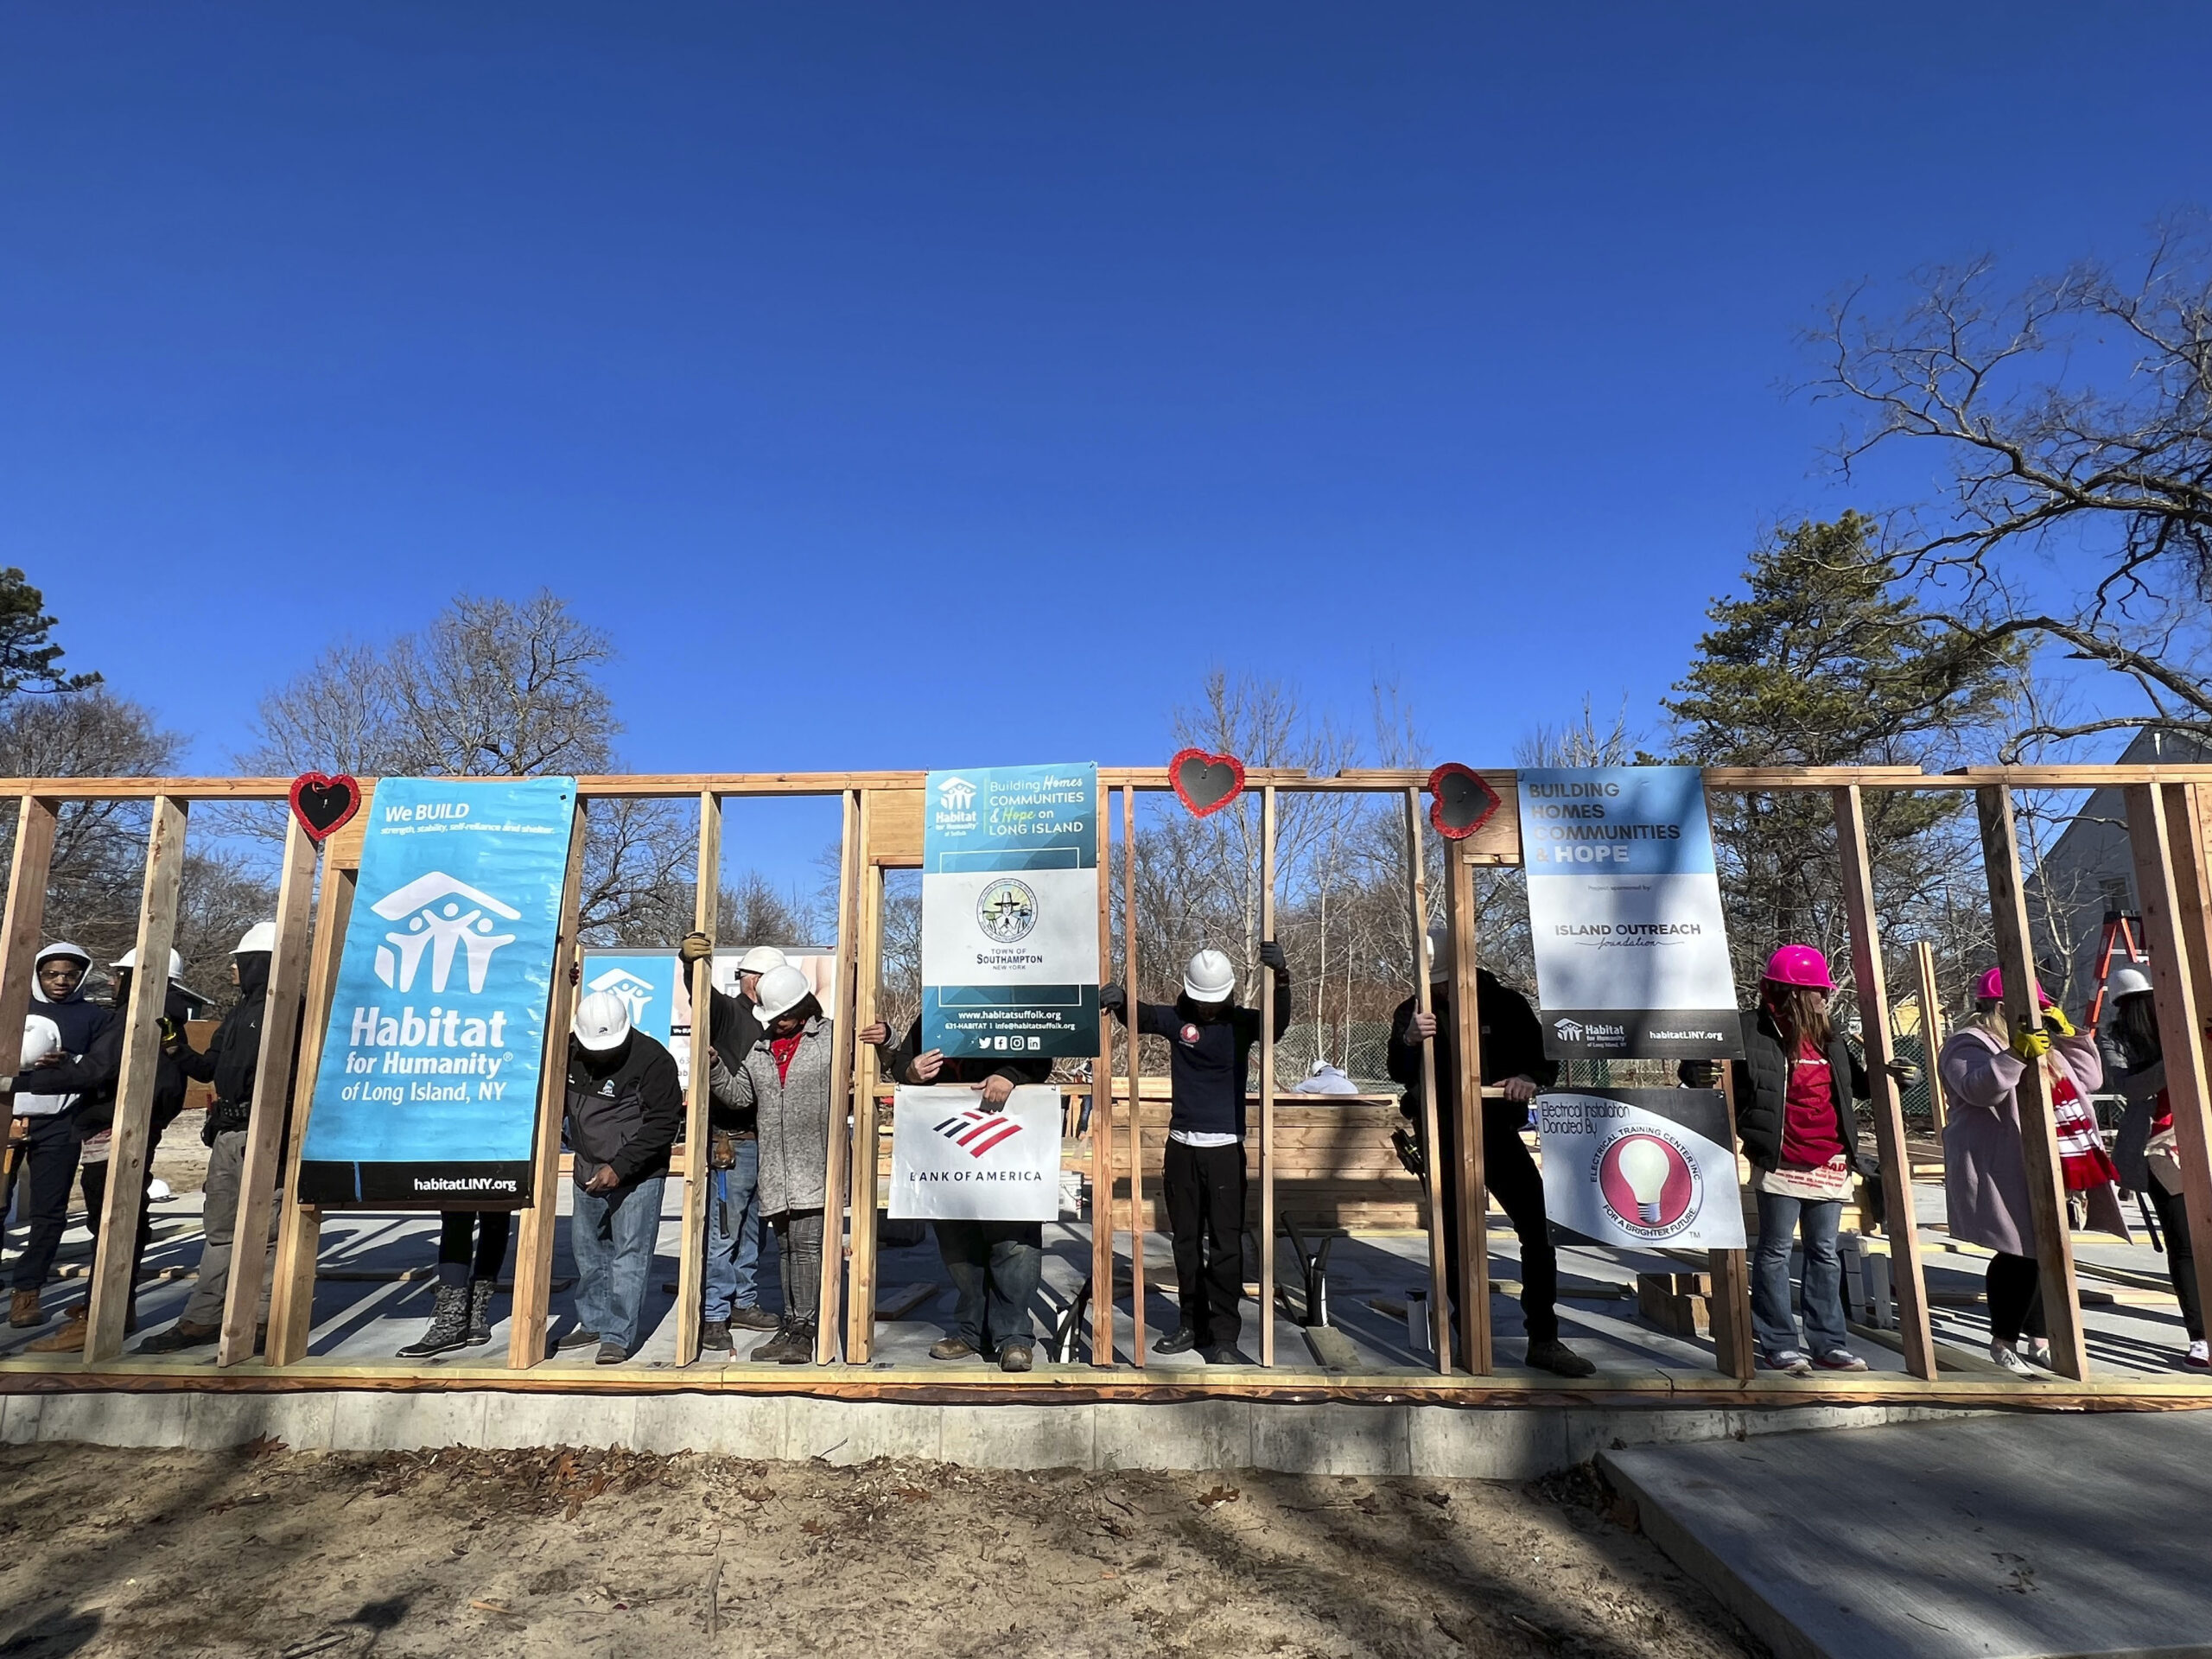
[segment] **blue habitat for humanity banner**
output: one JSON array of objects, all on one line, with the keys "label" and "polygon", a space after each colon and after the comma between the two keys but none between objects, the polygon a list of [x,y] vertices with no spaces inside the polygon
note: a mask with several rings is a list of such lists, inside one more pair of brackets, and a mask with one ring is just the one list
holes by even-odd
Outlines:
[{"label": "blue habitat for humanity banner", "polygon": [[388,778],[377,784],[307,1129],[297,1192],[301,1203],[324,1207],[502,1208],[529,1205],[539,1081],[576,794],[573,778],[557,777],[507,783]]},{"label": "blue habitat for humanity banner", "polygon": [[1686,766],[1522,770],[1516,778],[1541,1014],[1548,1056],[1554,1058],[1735,1058],[1740,1053],[1740,1028],[1700,770]]},{"label": "blue habitat for humanity banner", "polygon": [[1096,766],[1086,765],[985,768],[928,773],[925,798],[922,944],[923,1043],[957,1058],[1019,1054],[1038,1057],[1095,1056],[1099,1045],[1098,793]]}]

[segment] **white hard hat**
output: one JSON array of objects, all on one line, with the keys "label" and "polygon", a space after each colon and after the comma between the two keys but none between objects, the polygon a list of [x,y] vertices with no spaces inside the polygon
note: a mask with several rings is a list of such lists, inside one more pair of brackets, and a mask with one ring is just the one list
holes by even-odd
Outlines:
[{"label": "white hard hat", "polygon": [[1428,928],[1425,942],[1425,953],[1432,969],[1435,971],[1448,971],[1454,964],[1454,950],[1452,931],[1445,923],[1436,923]]},{"label": "white hard hat", "polygon": [[[169,969],[168,977],[172,980],[181,980],[183,966],[181,954],[172,948],[168,955]],[[137,953],[135,946],[125,951],[122,957],[110,964],[114,969],[135,969],[137,963]]]},{"label": "white hard hat", "polygon": [[737,967],[738,973],[765,974],[773,969],[785,966],[787,959],[782,951],[773,947],[756,946],[748,950],[740,961]]},{"label": "white hard hat", "polygon": [[580,1001],[572,1020],[572,1029],[578,1042],[587,1050],[601,1053],[618,1047],[631,1033],[631,1014],[628,1002],[612,990],[591,993]]},{"label": "white hard hat", "polygon": [[1227,1001],[1234,990],[1236,976],[1233,964],[1224,953],[1210,948],[1199,950],[1189,961],[1183,981],[1184,992],[1195,1001],[1213,1002]]},{"label": "white hard hat", "polygon": [[803,970],[781,963],[764,972],[758,988],[757,1016],[764,1024],[792,1009],[812,994],[812,988]]},{"label": "white hard hat", "polygon": [[2131,965],[2122,965],[2113,971],[2107,983],[2107,994],[2115,998],[2149,993],[2153,989],[2151,980],[2142,969]]},{"label": "white hard hat", "polygon": [[256,924],[248,929],[232,954],[273,953],[276,941],[276,925],[273,922],[265,921]]}]

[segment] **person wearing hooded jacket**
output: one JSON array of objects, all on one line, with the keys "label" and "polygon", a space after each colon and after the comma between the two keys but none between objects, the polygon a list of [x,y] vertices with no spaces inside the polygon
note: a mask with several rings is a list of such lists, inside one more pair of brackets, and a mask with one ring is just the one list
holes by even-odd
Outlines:
[{"label": "person wearing hooded jacket", "polygon": [[14,1114],[28,1121],[19,1173],[22,1211],[29,1223],[27,1242],[13,1268],[10,1325],[23,1329],[44,1323],[41,1293],[66,1227],[69,1196],[77,1177],[85,1131],[73,1114],[78,1091],[45,1082],[45,1072],[80,1061],[117,1018],[113,1010],[85,1000],[82,985],[92,956],[73,942],[59,941],[46,945],[37,955],[22,1052],[27,1069],[12,1084]]},{"label": "person wearing hooded jacket", "polygon": [[[249,1129],[257,1087],[259,1056],[276,931],[274,923],[262,922],[249,929],[232,954],[232,974],[239,998],[225,1016],[204,1052],[192,1049],[181,1033],[165,1046],[187,1078],[213,1085],[213,1098],[204,1116],[200,1138],[210,1150],[203,1199],[203,1242],[194,1290],[175,1324],[141,1343],[138,1353],[160,1354],[214,1343],[220,1334],[242,1192]],[[257,1325],[266,1326],[271,1284],[265,1274],[259,1294]],[[268,1236],[273,1244],[279,1224],[277,1205],[271,1204]]]},{"label": "person wearing hooded jacket", "polygon": [[2111,1015],[2096,1034],[2106,1086],[2118,1090],[2126,1100],[2112,1154],[2121,1186],[2145,1198],[2158,1216],[2170,1277],[2189,1341],[2181,1363],[2192,1370],[2212,1369],[2199,1294],[2152,985],[2141,969],[2125,964],[2113,971],[2107,987]]},{"label": "person wearing hooded jacket", "polygon": [[[765,1241],[766,1221],[760,1198],[761,1150],[755,1106],[728,1103],[710,1092],[709,1129],[709,1195],[706,1219],[701,1341],[702,1351],[733,1352],[732,1329],[780,1332],[783,1322],[759,1306],[758,1264]],[[722,1071],[734,1076],[763,1034],[757,1001],[762,976],[786,965],[783,952],[767,945],[750,949],[738,963],[738,995],[710,988],[709,1043]],[[704,932],[693,932],[680,941],[677,955],[686,968],[713,955],[713,943]]]},{"label": "person wearing hooded jacket", "polygon": [[[112,963],[111,1017],[80,1058],[67,1062],[49,1055],[48,1063],[0,1083],[0,1089],[18,1094],[31,1090],[73,1092],[75,1099],[67,1111],[82,1141],[80,1183],[97,1263],[107,1173],[106,1142],[112,1127],[137,953],[135,948]],[[125,1333],[137,1331],[135,1293],[143,1258],[151,1239],[150,1210],[143,1188],[150,1188],[152,1154],[163,1133],[182,1109],[188,1083],[174,1057],[164,1049],[156,1050],[156,1070],[131,1275],[132,1300],[126,1314]],[[30,1352],[80,1352],[85,1345],[89,1300],[76,1305],[60,1330],[28,1345]],[[172,950],[162,1019],[164,1038],[181,1029],[190,1012],[181,985],[182,959]]]}]

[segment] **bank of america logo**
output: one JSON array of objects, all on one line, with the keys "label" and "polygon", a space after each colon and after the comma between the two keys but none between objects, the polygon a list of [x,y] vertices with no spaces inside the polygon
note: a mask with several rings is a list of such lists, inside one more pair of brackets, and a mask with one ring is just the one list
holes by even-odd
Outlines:
[{"label": "bank of america logo", "polygon": [[497,921],[518,921],[522,913],[486,893],[442,872],[431,872],[410,882],[373,904],[372,912],[390,923],[405,922],[403,929],[386,934],[373,953],[375,976],[387,987],[404,993],[413,989],[426,953],[429,959],[429,991],[444,995],[457,952],[465,957],[469,992],[481,993],[493,952],[518,936],[497,931]]},{"label": "bank of america logo", "polygon": [[970,1109],[953,1115],[934,1126],[934,1131],[967,1151],[971,1157],[980,1159],[995,1147],[1022,1132],[1021,1122],[1004,1115]]},{"label": "bank of america logo", "polygon": [[976,791],[974,785],[955,775],[939,785],[939,804],[945,810],[963,811],[971,808]]}]

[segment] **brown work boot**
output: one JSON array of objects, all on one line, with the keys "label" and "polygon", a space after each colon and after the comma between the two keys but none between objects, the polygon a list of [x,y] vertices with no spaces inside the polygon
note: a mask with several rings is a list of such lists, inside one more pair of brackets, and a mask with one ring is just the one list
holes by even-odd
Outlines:
[{"label": "brown work boot", "polygon": [[10,1319],[10,1325],[19,1328],[29,1328],[43,1323],[44,1318],[39,1291],[34,1290],[16,1290],[12,1295]]},{"label": "brown work boot", "polygon": [[88,1325],[88,1307],[80,1303],[71,1311],[63,1325],[56,1332],[28,1344],[26,1351],[39,1353],[81,1353],[86,1345]]},{"label": "brown work boot", "polygon": [[163,1354],[213,1343],[220,1337],[219,1325],[200,1325],[181,1319],[168,1329],[147,1338],[135,1351],[143,1354]]}]

